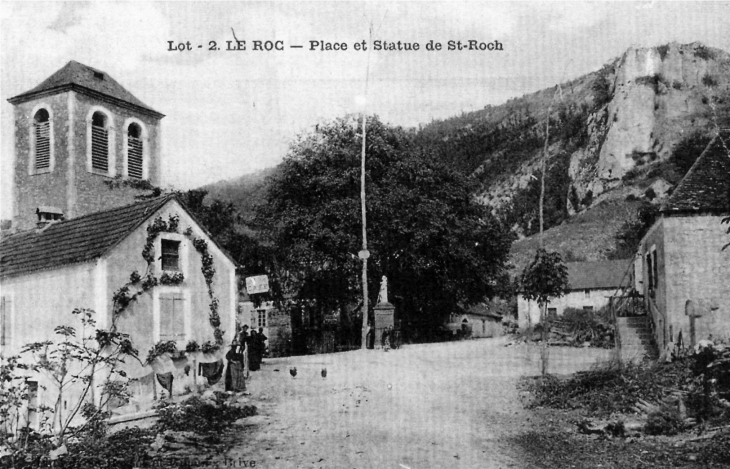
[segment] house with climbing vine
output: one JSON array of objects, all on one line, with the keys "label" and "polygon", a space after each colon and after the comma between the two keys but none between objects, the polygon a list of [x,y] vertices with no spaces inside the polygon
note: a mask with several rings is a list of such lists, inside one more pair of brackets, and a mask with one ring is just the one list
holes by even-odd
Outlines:
[{"label": "house with climbing vine", "polygon": [[[193,388],[201,364],[213,370],[235,335],[237,286],[234,261],[220,248],[175,195],[162,196],[154,188],[161,178],[160,120],[165,116],[143,103],[103,71],[72,61],[33,89],[9,100],[15,107],[14,215],[11,230],[4,230],[0,239],[0,358],[19,354],[26,344],[58,340],[57,326],[68,326],[78,337],[90,324],[73,311],[92,311],[94,329],[121,334],[129,352],[116,375],[130,378],[131,408],[165,393],[179,394]],[[53,385],[42,374],[27,374],[36,402],[53,402]],[[83,399],[93,402],[99,400],[98,385],[87,387]],[[72,405],[78,398],[70,388],[57,406]],[[79,374],[80,380],[104,381],[108,377]]]},{"label": "house with climbing vine", "polygon": [[[93,309],[97,328],[104,330],[115,330],[129,335],[133,347],[138,351],[137,358],[127,358],[121,368],[132,381],[133,400],[148,401],[168,388],[176,395],[193,388],[196,373],[192,368],[201,362],[215,362],[221,358],[224,346],[231,342],[235,328],[237,294],[234,262],[213,241],[175,197],[163,197],[50,224],[42,229],[19,232],[0,240],[0,286],[4,303],[2,354],[7,355],[18,354],[25,344],[54,339],[54,328],[60,325],[69,325],[81,330],[71,312],[76,308]],[[41,382],[39,389],[50,387]]]}]

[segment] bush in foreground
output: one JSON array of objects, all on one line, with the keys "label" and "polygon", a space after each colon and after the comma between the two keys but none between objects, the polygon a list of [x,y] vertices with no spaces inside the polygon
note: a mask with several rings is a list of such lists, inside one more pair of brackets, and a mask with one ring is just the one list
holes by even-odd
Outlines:
[{"label": "bush in foreground", "polygon": [[192,431],[198,433],[220,432],[237,419],[254,415],[257,411],[256,407],[248,405],[239,406],[226,402],[226,393],[216,393],[213,401],[204,399],[198,396],[194,396],[180,403],[174,403],[167,401],[162,401],[158,407],[158,419],[157,428],[161,431],[169,430],[178,431]]}]

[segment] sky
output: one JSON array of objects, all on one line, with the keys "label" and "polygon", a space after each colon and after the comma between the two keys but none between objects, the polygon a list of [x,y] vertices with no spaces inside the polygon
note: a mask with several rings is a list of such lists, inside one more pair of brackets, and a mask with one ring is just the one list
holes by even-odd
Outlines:
[{"label": "sky", "polygon": [[[730,52],[730,2],[556,2],[430,2],[414,1],[368,2],[214,2],[192,1],[162,2],[12,2],[0,1],[0,115],[0,203],[2,219],[11,217],[12,173],[14,154],[13,107],[7,99],[33,88],[72,59],[106,72],[147,105],[167,116],[162,121],[163,186],[186,189],[276,166],[286,155],[290,141],[318,124],[351,113],[366,112],[394,125],[415,126],[493,105],[592,72],[631,47],[649,47],[672,42],[686,43],[698,41]],[[419,51],[373,50],[375,40],[419,44]],[[448,50],[449,40],[488,45],[500,43],[502,50]],[[347,44],[347,50],[310,50],[311,42]],[[278,41],[283,50],[255,51],[253,41]],[[227,51],[227,41],[246,41],[246,51]],[[170,50],[169,42],[191,44],[193,50]],[[442,50],[426,50],[428,42],[441,43]],[[365,40],[368,50],[354,50]],[[212,40],[219,50],[210,50]]]}]

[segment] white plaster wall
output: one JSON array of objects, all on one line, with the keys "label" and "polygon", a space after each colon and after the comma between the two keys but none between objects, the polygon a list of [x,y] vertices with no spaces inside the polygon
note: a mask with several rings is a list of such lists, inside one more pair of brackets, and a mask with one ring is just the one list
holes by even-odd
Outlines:
[{"label": "white plaster wall", "polygon": [[[590,296],[586,298],[584,290],[579,290],[571,291],[562,297],[551,300],[547,308],[556,308],[558,316],[562,315],[565,309],[570,307],[572,308],[581,309],[586,306],[592,306],[595,311],[609,304],[610,297],[614,294],[615,289],[596,289],[590,291]],[[520,329],[525,329],[531,325],[534,326],[540,322],[540,309],[536,301],[526,301],[521,295],[518,295],[518,322]]]}]

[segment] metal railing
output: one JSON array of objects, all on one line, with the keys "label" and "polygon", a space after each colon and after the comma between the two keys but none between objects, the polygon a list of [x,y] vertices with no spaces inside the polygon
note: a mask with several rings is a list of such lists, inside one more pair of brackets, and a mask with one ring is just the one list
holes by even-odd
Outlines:
[{"label": "metal railing", "polygon": [[656,305],[651,297],[647,297],[647,304],[649,311],[650,324],[653,336],[656,340],[657,346],[660,347],[660,351],[666,347],[665,328],[666,322],[666,318],[664,314]]},{"label": "metal railing", "polygon": [[614,327],[614,339],[616,348],[621,351],[621,341],[620,332],[617,319],[620,317],[629,317],[642,316],[646,315],[646,310],[643,297],[634,287],[631,283],[631,272],[634,266],[634,258],[632,258],[629,263],[620,282],[616,290],[609,300],[609,308],[610,320]]}]

